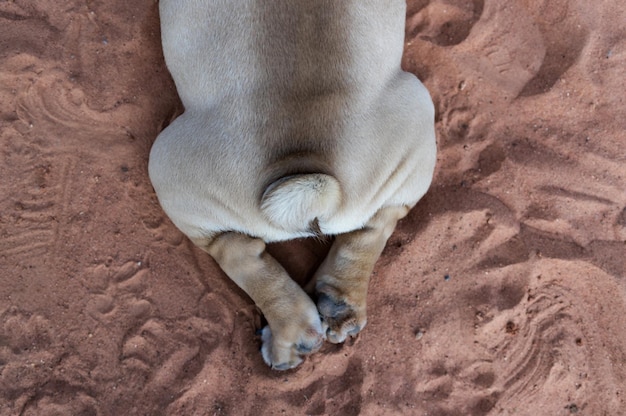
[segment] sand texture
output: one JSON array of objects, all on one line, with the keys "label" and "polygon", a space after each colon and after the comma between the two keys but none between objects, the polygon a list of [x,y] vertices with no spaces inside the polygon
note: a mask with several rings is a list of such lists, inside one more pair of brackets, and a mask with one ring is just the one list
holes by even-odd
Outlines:
[{"label": "sand texture", "polygon": [[[430,192],[398,226],[376,268],[370,288],[368,327],[356,338],[341,346],[327,345],[295,371],[273,373],[262,362],[255,332],[263,322],[253,303],[225,277],[212,260],[183,237],[161,211],[147,176],[148,151],[158,132],[182,110],[161,54],[156,0],[2,0],[0,8],[0,415],[400,415],[578,415],[601,416],[626,415],[626,266],[626,9],[622,1],[544,0],[409,0],[403,67],[421,77],[435,101],[439,154],[436,175]],[[273,248],[296,276],[305,279],[327,249],[321,243],[306,241]]]}]

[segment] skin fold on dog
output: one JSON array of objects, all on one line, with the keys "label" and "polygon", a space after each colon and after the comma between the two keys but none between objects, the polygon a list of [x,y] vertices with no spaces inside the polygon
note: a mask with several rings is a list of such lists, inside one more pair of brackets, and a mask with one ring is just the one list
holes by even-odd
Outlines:
[{"label": "skin fold on dog", "polygon": [[[303,2],[288,0],[159,0],[164,56],[186,111],[158,135],[150,154],[149,174],[161,206],[177,227],[216,260],[225,273],[251,297],[269,322],[262,332],[262,357],[271,368],[284,370],[297,366],[307,354],[317,351],[325,339],[336,344],[357,333],[366,325],[366,298],[371,272],[396,224],[426,192],[432,179],[436,157],[433,104],[426,89],[414,76],[400,69],[404,38],[406,0],[314,0]],[[337,236],[328,255],[315,274],[311,289],[317,304],[264,249],[266,243],[322,234]]]}]

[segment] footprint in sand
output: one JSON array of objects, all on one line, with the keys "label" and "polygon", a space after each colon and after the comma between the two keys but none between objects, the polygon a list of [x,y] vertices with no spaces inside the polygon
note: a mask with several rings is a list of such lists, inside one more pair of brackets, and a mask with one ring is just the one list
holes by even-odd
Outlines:
[{"label": "footprint in sand", "polygon": [[[568,2],[559,0],[554,2],[542,1],[542,5],[527,5],[522,2],[442,1],[433,0],[412,3],[407,11],[407,21],[406,38],[409,54],[413,44],[430,43],[436,47],[423,49],[437,57],[436,48],[442,48],[440,55],[457,62],[456,68],[458,73],[436,75],[446,77],[453,76],[459,80],[458,92],[473,88],[481,88],[490,96],[497,95],[508,100],[540,94],[547,92],[573,64],[579,60],[588,40],[589,32],[580,14],[568,12]],[[443,108],[457,109],[465,104],[455,104],[455,94],[442,97],[445,103],[441,103]],[[420,67],[419,62],[414,62],[409,58],[407,67],[415,72],[420,73],[414,66]],[[454,49],[454,54],[448,53],[450,48]]]},{"label": "footprint in sand", "polygon": [[[588,306],[577,298],[576,289],[568,287],[556,276],[537,276],[527,280],[523,287],[519,286],[504,293],[493,283],[479,290],[489,294],[489,304],[494,305],[494,298],[505,303],[484,309],[487,303],[477,307],[476,323],[476,341],[490,357],[483,365],[489,367],[497,375],[488,389],[497,399],[499,409],[506,408],[509,403],[521,403],[537,395],[549,394],[550,389],[567,392],[568,396],[552,398],[563,408],[572,401],[584,406],[586,377],[591,369],[587,366],[590,350],[581,347],[586,340],[586,319]],[[479,300],[481,296],[473,296],[473,301]]]},{"label": "footprint in sand", "polygon": [[551,1],[543,0],[540,7],[528,8],[534,12],[532,16],[541,34],[545,51],[541,65],[534,76],[527,82],[519,96],[530,96],[547,92],[571,66],[579,60],[588,40],[589,31],[584,23],[583,16],[577,13],[569,13],[569,3],[565,0]]},{"label": "footprint in sand", "polygon": [[[339,366],[345,368],[339,372],[336,367],[333,370],[321,373],[311,373],[312,381],[306,377],[298,382],[290,389],[280,394],[279,399],[284,402],[286,407],[293,409],[301,409],[306,415],[324,415],[333,414],[349,416],[356,416],[362,414],[364,402],[363,389],[365,378],[364,364],[360,358],[353,356],[346,362],[342,361]],[[346,356],[339,353],[344,361]]]},{"label": "footprint in sand", "polygon": [[[86,307],[87,313],[115,339],[114,344],[119,348],[117,355],[119,362],[114,364],[121,366],[127,376],[143,384],[145,392],[153,392],[164,400],[154,404],[157,408],[165,408],[177,398],[176,392],[191,382],[205,366],[205,362],[219,343],[219,335],[223,330],[218,318],[214,321],[194,316],[183,316],[173,319],[169,319],[159,312],[150,297],[150,271],[146,261],[128,261],[117,267],[114,260],[110,259],[104,263],[90,268],[83,279],[83,283],[91,293],[91,298]],[[200,303],[219,304],[220,300],[210,293]]]},{"label": "footprint in sand", "polygon": [[63,362],[71,359],[66,352],[62,341],[55,332],[53,323],[42,315],[33,315],[12,307],[0,312],[0,414],[39,415],[102,414],[98,404],[90,389],[77,379],[74,371],[63,371]]},{"label": "footprint in sand", "polygon": [[[600,294],[596,289],[589,291],[589,284],[594,278],[580,279],[572,287],[564,282],[559,265],[550,260],[537,263],[535,267],[524,264],[491,270],[483,285],[464,295],[458,300],[474,312],[473,322],[465,323],[473,326],[473,345],[449,355],[435,354],[435,359],[429,362],[427,356],[422,358],[413,388],[415,395],[414,401],[423,405],[422,410],[435,414],[457,414],[478,415],[519,413],[531,415],[534,402],[550,403],[551,408],[544,408],[546,414],[553,414],[573,403],[583,410],[597,380],[591,378],[604,376],[592,373],[592,366],[606,367],[610,362],[606,357],[593,357],[593,350],[608,338],[594,334],[599,324],[588,317],[597,316],[595,302]],[[451,351],[459,347],[451,333],[452,328],[447,328]],[[537,275],[537,270],[553,270],[545,275]],[[528,409],[519,408],[519,403],[529,403]],[[614,393],[606,392],[609,397]]]},{"label": "footprint in sand", "polygon": [[20,127],[22,132],[11,127],[0,131],[0,149],[2,160],[0,171],[4,177],[12,178],[11,182],[7,182],[5,196],[0,203],[3,229],[0,233],[0,250],[3,254],[12,258],[17,262],[27,262],[29,259],[43,255],[54,257],[61,246],[62,221],[68,214],[72,199],[70,189],[73,184],[72,174],[76,167],[75,159],[69,155],[58,155],[53,144],[31,133],[27,123]]},{"label": "footprint in sand", "polygon": [[446,46],[457,45],[466,39],[475,23],[480,19],[484,6],[484,0],[460,1],[433,1],[419,1],[410,3],[407,10],[407,25],[406,34],[409,39],[418,35],[422,39],[439,46]]},{"label": "footprint in sand", "polygon": [[[513,403],[517,406],[521,403],[544,403],[544,412],[552,414],[573,405],[578,409],[595,414],[600,410],[589,408],[589,397],[602,396],[605,408],[618,408],[620,400],[619,393],[605,386],[619,385],[620,371],[612,371],[611,354],[621,354],[613,339],[612,328],[620,325],[614,316],[604,311],[601,305],[610,297],[609,291],[620,292],[616,282],[606,285],[598,285],[600,281],[607,281],[608,276],[593,266],[574,265],[570,262],[551,259],[539,260],[510,267],[492,269],[485,284],[467,297],[475,310],[474,331],[474,342],[480,351],[480,360],[466,367],[465,374],[475,376],[472,366],[479,366],[481,372],[490,372],[495,375],[485,388],[472,388],[472,395],[488,394],[498,415],[510,410]],[[609,351],[599,355],[594,351]],[[455,388],[462,391],[462,383]]]},{"label": "footprint in sand", "polygon": [[127,333],[123,341],[121,356],[122,364],[131,372],[147,376],[148,381],[145,389],[161,392],[168,392],[174,395],[181,390],[181,386],[189,384],[205,366],[205,362],[219,342],[214,326],[209,322],[200,318],[195,317],[169,323],[162,319],[152,318],[140,327]]},{"label": "footprint in sand", "polygon": [[113,266],[113,260],[109,259],[104,263],[88,269],[83,278],[83,283],[92,294],[91,300],[87,303],[87,312],[91,317],[104,324],[109,324],[117,320],[120,313],[124,314],[133,319],[145,320],[150,316],[153,308],[151,303],[144,296],[144,292],[148,287],[149,270],[142,261],[129,261],[118,267]]},{"label": "footprint in sand", "polygon": [[[528,7],[523,3],[506,3],[491,2],[486,4],[482,19],[475,26],[471,45],[459,45],[463,63],[467,63],[470,71],[482,74],[482,81],[497,88],[510,99],[520,96],[529,96],[547,92],[558,80],[580,57],[589,33],[578,14],[567,14],[567,2],[562,1],[552,2],[543,1],[544,7]],[[553,24],[559,20],[568,20],[568,23]],[[483,53],[476,55],[477,49]]]}]

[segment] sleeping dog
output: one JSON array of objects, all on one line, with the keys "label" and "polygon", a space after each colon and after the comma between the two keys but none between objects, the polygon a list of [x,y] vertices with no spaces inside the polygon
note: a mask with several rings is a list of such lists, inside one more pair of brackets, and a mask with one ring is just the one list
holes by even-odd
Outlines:
[{"label": "sleeping dog", "polygon": [[[317,351],[325,340],[338,344],[362,330],[366,323],[366,299],[369,280],[375,264],[396,225],[427,191],[432,179],[436,157],[433,104],[425,87],[412,75],[400,70],[404,39],[405,0],[270,0],[159,0],[164,57],[186,111],[158,135],[150,154],[149,175],[163,210],[190,240],[214,258],[226,274],[253,299],[269,323],[262,331],[262,357],[271,368],[282,370],[296,367],[305,355]],[[336,236],[329,253],[315,274],[310,296],[292,280],[280,264],[264,250],[266,243],[319,235]]]}]

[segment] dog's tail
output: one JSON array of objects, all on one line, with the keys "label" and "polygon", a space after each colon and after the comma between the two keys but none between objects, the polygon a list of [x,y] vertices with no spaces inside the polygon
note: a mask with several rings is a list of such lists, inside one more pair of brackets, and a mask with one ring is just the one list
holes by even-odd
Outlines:
[{"label": "dog's tail", "polygon": [[261,209],[271,222],[280,227],[292,231],[306,231],[319,233],[318,221],[327,218],[338,210],[342,197],[341,189],[338,180],[331,176],[326,174],[313,173],[315,174],[299,174],[284,177],[274,182],[267,187],[261,199]]}]

